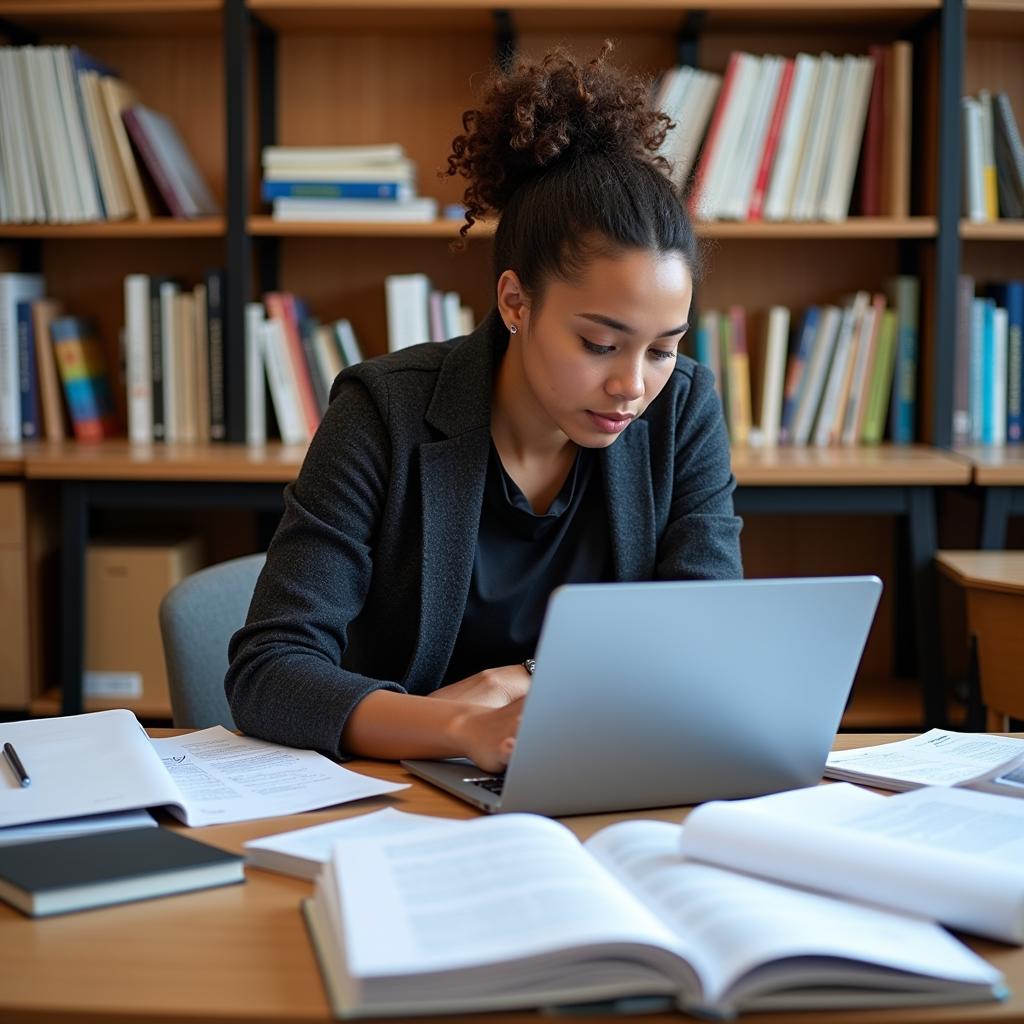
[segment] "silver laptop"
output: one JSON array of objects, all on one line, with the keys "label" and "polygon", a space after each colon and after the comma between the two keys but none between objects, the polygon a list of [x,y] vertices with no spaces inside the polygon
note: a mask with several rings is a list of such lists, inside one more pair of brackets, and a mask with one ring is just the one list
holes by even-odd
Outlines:
[{"label": "silver laptop", "polygon": [[877,576],[792,579],[569,585],[556,589],[549,601],[536,654],[536,666],[512,756],[503,776],[484,773],[466,760],[401,762],[409,771],[489,812],[526,811],[558,816],[690,804],[712,799],[748,797],[818,783],[850,691],[883,586]]}]

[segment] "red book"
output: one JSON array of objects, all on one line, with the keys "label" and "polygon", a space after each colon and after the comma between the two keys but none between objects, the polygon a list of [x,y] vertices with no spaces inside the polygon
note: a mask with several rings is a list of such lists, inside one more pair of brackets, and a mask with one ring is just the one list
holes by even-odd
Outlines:
[{"label": "red book", "polygon": [[777,95],[767,133],[762,158],[755,180],[748,216],[748,220],[762,220],[764,201],[780,137],[781,129],[789,99],[794,72],[794,59],[786,59],[780,81]]},{"label": "red book", "polygon": [[882,212],[882,171],[884,132],[884,97],[887,62],[886,47],[877,45],[869,47],[869,54],[874,60],[874,71],[868,109],[864,143],[859,171],[860,185],[860,215],[865,216],[880,216]]},{"label": "red book", "polygon": [[697,216],[710,163],[718,142],[720,128],[737,73],[741,53],[734,51],[730,55],[715,109],[702,149],[698,168],[690,198],[690,211],[692,215]]},{"label": "red book", "polygon": [[288,360],[300,399],[302,418],[306,425],[308,436],[312,437],[320,423],[321,416],[312,382],[302,348],[294,296],[289,293],[271,292],[264,295],[264,301],[269,318],[279,320],[283,326],[287,347]]}]

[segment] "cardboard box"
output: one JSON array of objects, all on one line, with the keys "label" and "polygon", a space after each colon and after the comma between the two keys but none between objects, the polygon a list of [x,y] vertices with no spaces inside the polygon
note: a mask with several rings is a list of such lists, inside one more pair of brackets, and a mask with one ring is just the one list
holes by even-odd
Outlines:
[{"label": "cardboard box", "polygon": [[86,556],[85,649],[84,690],[87,708],[126,707],[146,717],[171,717],[171,707],[157,611],[163,597],[176,583],[203,566],[202,538],[192,536],[170,540],[165,538],[135,542],[96,541],[89,543]]}]

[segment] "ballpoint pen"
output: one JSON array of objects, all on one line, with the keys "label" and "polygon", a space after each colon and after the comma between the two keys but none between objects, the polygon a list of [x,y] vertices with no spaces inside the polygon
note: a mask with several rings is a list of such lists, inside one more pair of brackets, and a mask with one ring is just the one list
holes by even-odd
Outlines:
[{"label": "ballpoint pen", "polygon": [[13,745],[9,742],[5,742],[3,749],[4,756],[13,772],[17,778],[21,787],[27,787],[31,784],[31,780]]}]

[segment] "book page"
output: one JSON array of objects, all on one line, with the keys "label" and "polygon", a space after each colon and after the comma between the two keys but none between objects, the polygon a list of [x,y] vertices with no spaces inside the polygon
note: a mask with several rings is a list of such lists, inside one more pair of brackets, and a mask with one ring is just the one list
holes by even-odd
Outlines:
[{"label": "book page", "polygon": [[169,809],[190,826],[242,821],[302,812],[408,788],[405,784],[393,783],[368,777],[341,767],[315,751],[291,748],[234,734],[218,726],[186,735],[150,741],[179,793],[180,814],[172,805]]},{"label": "book page", "polygon": [[936,786],[886,798],[847,784],[835,784],[742,801],[706,803],[691,814],[680,844],[684,856],[761,876],[933,918],[949,926],[1010,942],[1024,942],[1024,804],[987,794]]},{"label": "book page", "polygon": [[0,741],[13,743],[31,779],[31,786],[22,789],[4,763],[0,763],[0,827],[157,806],[176,802],[178,794],[133,712],[126,710],[111,710],[80,715],[5,723],[0,728]]},{"label": "book page", "polygon": [[[762,966],[793,958],[840,958],[850,961],[846,976],[848,984],[858,976],[858,965],[875,965],[928,978],[942,978],[986,985],[997,984],[1001,975],[941,928],[925,920],[795,889],[687,860],[680,852],[680,835],[690,829],[661,822],[631,821],[607,827],[588,840],[585,847],[638,895],[679,938],[691,963],[699,967],[705,987],[705,1007],[737,1005],[736,989],[748,973]],[[763,975],[766,991],[784,989],[786,964]],[[805,986],[815,976],[814,963],[791,964]],[[870,972],[871,981],[885,988],[885,972]],[[822,963],[833,983],[843,972]],[[744,989],[745,999],[757,994],[749,981]]]},{"label": "book page", "polygon": [[[349,972],[355,978],[415,976],[551,955],[558,951],[604,944],[676,945],[674,935],[588,856],[566,827],[538,816],[510,814],[461,822],[457,834],[448,822],[441,829],[388,838],[343,840],[334,845],[333,882],[339,894]],[[675,986],[666,981],[662,990],[671,991]]]},{"label": "book page", "polygon": [[939,729],[933,729],[920,736],[887,744],[833,752],[828,755],[825,772],[827,777],[874,784],[886,789],[888,780],[898,784],[894,789],[920,785],[964,785],[1003,771],[1024,757],[1024,740],[996,735],[958,733]]}]

